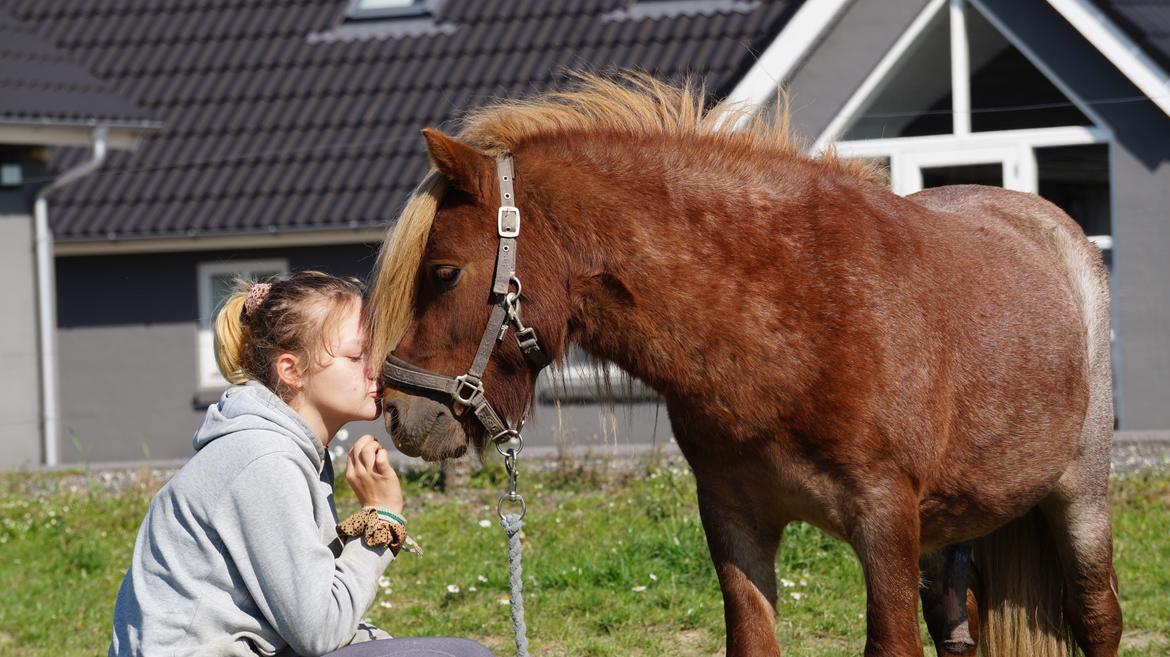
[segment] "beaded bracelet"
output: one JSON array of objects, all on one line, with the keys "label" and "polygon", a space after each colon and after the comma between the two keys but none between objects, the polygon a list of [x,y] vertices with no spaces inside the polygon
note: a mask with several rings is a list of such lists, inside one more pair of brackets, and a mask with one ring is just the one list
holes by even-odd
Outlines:
[{"label": "beaded bracelet", "polygon": [[386,518],[391,521],[399,523],[405,527],[407,525],[407,521],[401,516],[383,508],[371,506],[367,506],[362,509],[366,511],[372,510],[375,511],[378,515]]}]

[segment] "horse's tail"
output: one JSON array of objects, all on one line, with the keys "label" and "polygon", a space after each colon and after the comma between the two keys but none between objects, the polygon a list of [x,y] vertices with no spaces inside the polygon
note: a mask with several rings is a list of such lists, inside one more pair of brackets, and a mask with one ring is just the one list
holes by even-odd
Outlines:
[{"label": "horse's tail", "polygon": [[1043,519],[1038,510],[1034,510],[976,541],[974,552],[976,576],[975,592],[979,610],[979,639],[981,655],[985,657],[1067,657],[1074,654],[1074,643],[1062,611],[1063,581],[1059,561]]}]

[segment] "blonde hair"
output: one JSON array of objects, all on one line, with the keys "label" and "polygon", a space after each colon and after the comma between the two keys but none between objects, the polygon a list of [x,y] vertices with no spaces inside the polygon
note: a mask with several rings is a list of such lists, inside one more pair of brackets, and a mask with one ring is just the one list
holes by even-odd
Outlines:
[{"label": "blonde hair", "polygon": [[[232,293],[219,311],[215,321],[215,355],[218,368],[228,383],[239,384],[251,380],[258,381],[280,396],[286,397],[287,393],[273,366],[280,354],[289,353],[297,355],[304,373],[312,364],[322,362],[322,353],[329,353],[329,342],[343,312],[354,302],[361,302],[364,292],[361,282],[353,277],[341,278],[317,271],[302,271],[265,280],[271,286],[263,296],[254,288],[262,282],[237,279]],[[253,302],[248,303],[250,292]]]}]

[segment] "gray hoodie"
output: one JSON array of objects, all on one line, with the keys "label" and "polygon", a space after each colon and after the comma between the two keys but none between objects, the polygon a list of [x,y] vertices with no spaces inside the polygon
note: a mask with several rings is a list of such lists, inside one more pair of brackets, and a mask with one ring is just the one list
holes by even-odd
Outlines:
[{"label": "gray hoodie", "polygon": [[342,545],[335,532],[337,517],[332,495],[332,468],[319,438],[289,406],[258,382],[228,388],[218,403],[210,407],[193,441],[196,453],[154,497],[137,536],[132,562],[117,596],[109,656],[239,657],[272,654],[288,649],[307,657],[315,657],[352,642],[364,612],[376,596],[377,580],[394,556],[384,548],[369,548],[361,540]]}]

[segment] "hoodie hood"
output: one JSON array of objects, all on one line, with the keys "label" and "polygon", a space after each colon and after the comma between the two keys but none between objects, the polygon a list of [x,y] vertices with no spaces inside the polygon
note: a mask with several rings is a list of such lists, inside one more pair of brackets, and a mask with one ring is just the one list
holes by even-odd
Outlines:
[{"label": "hoodie hood", "polygon": [[256,381],[250,381],[228,388],[216,404],[209,406],[204,421],[193,437],[193,446],[196,452],[214,441],[230,434],[247,431],[259,431],[276,432],[286,436],[300,448],[319,471],[324,467],[325,451],[321,440],[294,410],[262,384]]}]

